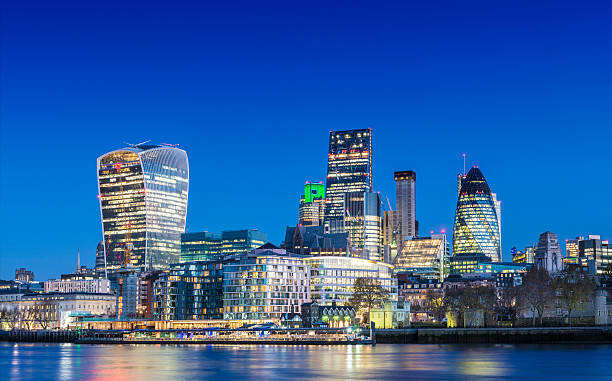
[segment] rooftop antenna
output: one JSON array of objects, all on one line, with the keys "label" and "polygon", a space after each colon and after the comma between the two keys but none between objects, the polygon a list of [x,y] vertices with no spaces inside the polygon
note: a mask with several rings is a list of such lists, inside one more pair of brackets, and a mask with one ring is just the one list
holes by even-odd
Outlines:
[{"label": "rooftop antenna", "polygon": [[77,251],[77,266],[76,271],[77,269],[76,273],[79,273],[80,269],[80,248],[78,248]]},{"label": "rooftop antenna", "polygon": [[462,154],[463,158],[463,174],[465,177],[466,173],[466,154],[464,153]]}]

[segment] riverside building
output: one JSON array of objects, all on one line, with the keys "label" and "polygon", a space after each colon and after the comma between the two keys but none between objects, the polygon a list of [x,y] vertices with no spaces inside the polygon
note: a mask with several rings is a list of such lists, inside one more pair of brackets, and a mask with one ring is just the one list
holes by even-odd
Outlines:
[{"label": "riverside building", "polygon": [[125,264],[130,264],[142,270],[153,270],[165,268],[171,263],[178,262],[180,254],[180,235],[184,233],[185,227],[189,181],[189,170],[186,152],[173,146],[139,144],[110,152],[99,157],[97,161],[98,184],[103,236],[106,271],[115,271]]},{"label": "riverside building", "polygon": [[396,273],[404,272],[429,279],[436,279],[442,282],[449,272],[449,268],[450,248],[445,233],[433,234],[429,237],[410,237],[404,240],[400,252],[395,259],[394,264]]},{"label": "riverside building", "polygon": [[202,232],[185,233],[181,235],[181,249],[180,262],[186,262],[208,260],[218,260],[221,256],[222,238],[221,234],[204,231]]}]

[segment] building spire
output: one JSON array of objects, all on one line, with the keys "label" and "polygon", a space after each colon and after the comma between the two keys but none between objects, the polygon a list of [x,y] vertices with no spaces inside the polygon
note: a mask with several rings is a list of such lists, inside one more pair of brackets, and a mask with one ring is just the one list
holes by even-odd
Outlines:
[{"label": "building spire", "polygon": [[464,153],[462,154],[463,158],[463,176],[467,175],[466,174],[466,153]]}]

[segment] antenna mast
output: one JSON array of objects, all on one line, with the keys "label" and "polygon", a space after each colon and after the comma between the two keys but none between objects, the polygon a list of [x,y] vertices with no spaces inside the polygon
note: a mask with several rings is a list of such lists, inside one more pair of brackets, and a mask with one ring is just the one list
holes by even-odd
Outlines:
[{"label": "antenna mast", "polygon": [[466,173],[465,169],[466,167],[466,154],[464,153],[462,154],[463,158],[463,174],[465,177]]}]

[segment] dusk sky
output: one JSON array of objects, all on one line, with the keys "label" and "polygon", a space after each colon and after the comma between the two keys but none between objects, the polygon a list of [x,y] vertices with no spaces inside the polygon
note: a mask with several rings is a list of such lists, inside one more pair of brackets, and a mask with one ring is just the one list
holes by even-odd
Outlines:
[{"label": "dusk sky", "polygon": [[372,127],[374,188],[395,202],[394,170],[414,170],[417,174],[417,214],[422,236],[441,229],[451,232],[456,203],[456,177],[462,166],[462,153],[467,152],[467,166],[478,165],[502,203],[502,243],[504,260],[511,260],[510,249],[536,242],[540,233],[550,230],[564,239],[593,233],[612,239],[612,22],[612,6],[609,1],[576,2],[486,1],[353,2],[333,7],[327,2],[222,2],[224,7],[162,2],[139,2],[135,5],[81,2],[9,2],[3,5],[0,68],[0,279],[13,279],[16,266],[32,269],[40,281],[74,270],[78,247],[83,264],[94,265],[95,247],[102,237],[96,178],[96,157],[131,142],[172,143],[187,151],[191,165],[187,231],[257,228],[268,233],[270,241],[280,245],[286,226],[297,223],[298,202],[305,181],[325,180],[329,131]]}]

